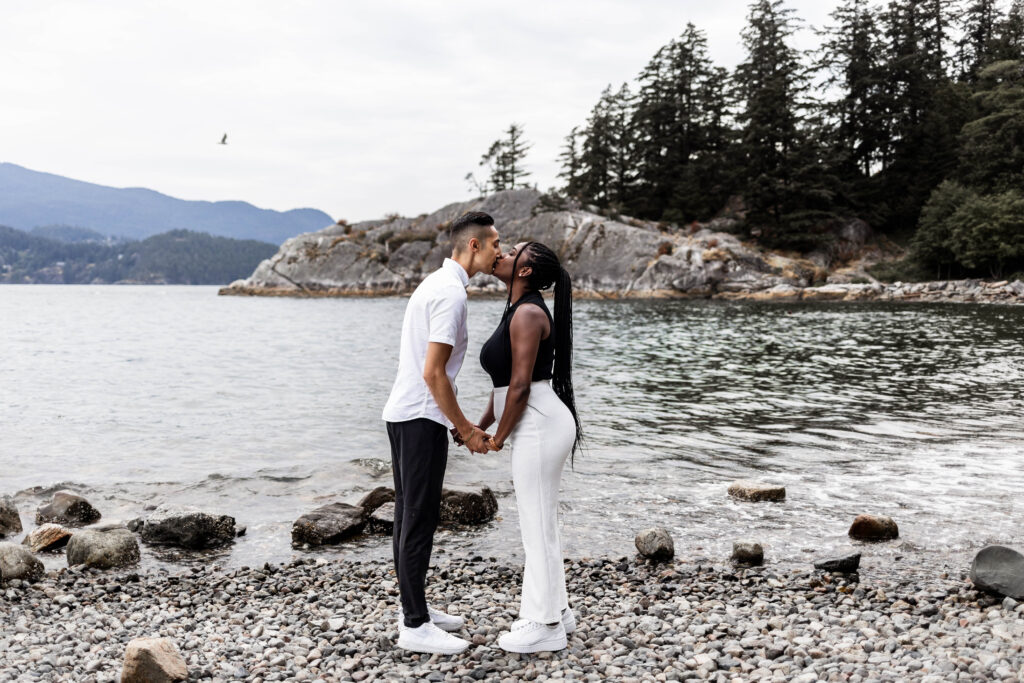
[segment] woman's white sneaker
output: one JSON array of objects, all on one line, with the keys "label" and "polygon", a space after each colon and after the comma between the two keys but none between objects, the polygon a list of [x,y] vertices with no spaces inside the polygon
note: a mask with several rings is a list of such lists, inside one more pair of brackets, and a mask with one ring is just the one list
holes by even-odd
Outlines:
[{"label": "woman's white sneaker", "polygon": [[551,626],[531,621],[523,621],[516,624],[517,628],[501,635],[498,640],[498,645],[506,651],[518,653],[531,653],[563,650],[567,645],[567,638],[564,627],[561,622]]},{"label": "woman's white sneaker", "polygon": [[[567,608],[562,610],[561,615],[561,622],[565,631],[566,635],[571,635],[576,629],[576,620],[574,614],[571,609]],[[509,628],[514,631],[521,628],[530,622],[525,619],[516,619]]]},{"label": "woman's white sneaker", "polygon": [[445,632],[431,622],[427,622],[415,628],[400,626],[397,646],[410,651],[423,653],[452,655],[461,653],[468,648],[469,642]]}]

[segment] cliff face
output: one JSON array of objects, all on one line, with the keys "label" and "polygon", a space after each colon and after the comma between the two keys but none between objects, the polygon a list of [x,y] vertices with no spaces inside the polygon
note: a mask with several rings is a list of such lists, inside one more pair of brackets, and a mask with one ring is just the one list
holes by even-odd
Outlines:
[{"label": "cliff face", "polygon": [[[660,230],[658,224],[626,218],[615,220],[582,210],[544,210],[536,190],[513,190],[466,202],[450,204],[433,213],[413,218],[396,217],[350,225],[335,225],[286,240],[274,257],[262,262],[249,278],[233,282],[222,294],[299,295],[402,294],[411,290],[450,253],[446,229],[449,222],[468,210],[486,211],[494,217],[504,245],[529,240],[544,242],[559,254],[579,293],[609,297],[699,296],[760,291],[782,286],[802,288],[824,272],[809,260],[788,258],[743,245],[735,236],[713,230],[714,223],[677,232]],[[470,285],[479,290],[497,289],[501,285],[492,277],[479,274]]]}]

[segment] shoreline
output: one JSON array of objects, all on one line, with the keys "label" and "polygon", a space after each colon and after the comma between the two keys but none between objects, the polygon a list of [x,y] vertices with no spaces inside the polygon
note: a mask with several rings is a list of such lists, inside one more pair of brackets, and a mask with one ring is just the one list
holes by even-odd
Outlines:
[{"label": "shoreline", "polygon": [[[991,281],[968,279],[911,283],[829,284],[805,287],[781,285],[759,290],[740,289],[646,290],[604,290],[582,289],[574,291],[574,298],[581,300],[701,299],[789,303],[794,302],[870,302],[1024,304],[1024,281]],[[410,295],[414,288],[396,289],[310,287],[256,287],[235,285],[219,288],[218,296],[229,296],[307,298],[347,298],[404,297]],[[470,296],[502,298],[505,294],[496,288],[470,287]]]},{"label": "shoreline", "polygon": [[580,680],[865,680],[869,679],[943,681],[958,677],[1015,680],[1024,673],[1024,606],[976,592],[962,571],[941,571],[937,568],[862,568],[860,574],[840,575],[773,565],[746,569],[690,557],[657,565],[635,557],[566,560],[569,600],[580,624],[565,651],[535,655],[510,655],[496,647],[496,638],[516,616],[521,570],[488,557],[439,558],[428,580],[428,600],[468,619],[460,635],[473,641],[466,653],[449,657],[410,654],[395,648],[397,585],[389,562],[306,559],[255,568],[194,567],[175,574],[164,570],[106,572],[78,569],[51,572],[35,584],[5,585],[0,591],[0,652],[4,652],[3,680],[112,681],[120,674],[124,647],[132,638],[156,636],[173,639],[188,665],[190,680],[488,680],[515,681],[565,677]]}]

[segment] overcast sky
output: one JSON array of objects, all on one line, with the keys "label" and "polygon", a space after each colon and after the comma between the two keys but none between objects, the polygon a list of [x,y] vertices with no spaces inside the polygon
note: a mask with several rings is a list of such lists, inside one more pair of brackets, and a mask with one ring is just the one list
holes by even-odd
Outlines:
[{"label": "overcast sky", "polygon": [[[533,146],[526,163],[542,190],[555,183],[556,157],[566,132],[583,122],[605,85],[632,81],[654,52],[692,22],[707,32],[714,61],[730,68],[743,58],[739,42],[748,3],[741,0],[400,1],[348,2],[337,0],[266,2],[108,0],[104,2],[4,0],[0,30],[0,161],[116,187],[146,187],[185,199],[242,200],[277,210],[311,206],[350,220],[375,218],[391,212],[413,215],[471,197],[463,178],[511,121],[522,124]],[[836,1],[791,0],[789,4],[809,25],[822,26]],[[800,41],[808,46],[816,40],[806,33]],[[216,144],[226,131],[229,145]]]}]

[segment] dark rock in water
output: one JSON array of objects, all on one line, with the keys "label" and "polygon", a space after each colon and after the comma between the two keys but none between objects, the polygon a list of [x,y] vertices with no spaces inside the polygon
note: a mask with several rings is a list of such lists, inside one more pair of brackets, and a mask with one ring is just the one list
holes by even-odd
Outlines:
[{"label": "dark rock in water", "polygon": [[868,541],[881,541],[894,539],[899,536],[898,527],[895,521],[891,517],[863,514],[856,517],[847,534],[854,539]]},{"label": "dark rock in water", "polygon": [[22,546],[14,543],[6,542],[0,542],[0,582],[18,579],[29,581],[34,581],[42,577],[44,570],[43,563],[35,557],[32,553]]},{"label": "dark rock in water", "polygon": [[84,498],[70,491],[57,491],[50,502],[37,510],[35,521],[38,526],[50,522],[72,527],[81,527],[95,522],[101,518],[101,514]]},{"label": "dark rock in water", "polygon": [[245,536],[247,532],[247,527],[245,526],[239,526],[238,528],[237,526],[236,535],[235,533],[236,538],[239,537]]},{"label": "dark rock in water", "polygon": [[845,573],[852,573],[858,570],[861,558],[861,553],[854,553],[849,555],[837,558],[833,558],[820,561],[814,563],[814,567],[819,570],[830,572]]},{"label": "dark rock in water", "polygon": [[674,555],[674,542],[667,529],[660,527],[640,531],[635,538],[635,544],[639,553],[646,558],[659,561],[671,559]]},{"label": "dark rock in water", "polygon": [[137,563],[140,558],[139,544],[134,534],[124,526],[101,530],[84,529],[75,532],[67,545],[66,553],[68,566],[81,565],[94,568],[105,569],[123,567]]},{"label": "dark rock in water", "polygon": [[57,524],[47,523],[32,530],[23,540],[23,545],[29,546],[32,552],[45,552],[58,550],[67,545],[72,535],[71,530]]},{"label": "dark rock in water", "polygon": [[390,487],[380,486],[367,493],[356,505],[364,509],[366,515],[369,515],[386,503],[395,501],[395,491]]},{"label": "dark rock in water", "polygon": [[0,496],[0,540],[8,535],[14,535],[20,533],[23,529],[18,510],[12,496]]},{"label": "dark rock in water", "polygon": [[764,558],[763,548],[761,544],[754,542],[740,541],[733,543],[733,548],[731,560],[736,563],[752,566],[759,566],[763,564]]},{"label": "dark rock in water", "polygon": [[970,570],[970,577],[975,586],[984,591],[1018,600],[1024,600],[1024,555],[1006,546],[991,545],[982,549],[975,557]]},{"label": "dark rock in water", "polygon": [[366,524],[365,510],[361,507],[339,502],[322,506],[302,516],[293,523],[292,532],[293,545],[307,544],[314,546],[338,543],[361,532]]},{"label": "dark rock in water", "polygon": [[728,489],[728,494],[733,497],[742,500],[753,502],[776,502],[785,500],[786,494],[785,486],[745,481],[738,481],[730,485]]},{"label": "dark rock in water", "polygon": [[394,529],[394,520],[395,506],[394,502],[388,502],[377,508],[369,517],[367,524],[367,531],[372,533],[387,534],[391,534]]},{"label": "dark rock in water", "polygon": [[230,543],[235,537],[236,532],[235,519],[227,515],[217,515],[204,512],[192,507],[160,505],[151,515],[144,519],[140,528],[136,522],[131,525],[137,529],[143,541],[151,544],[166,545],[195,550],[219,547]]},{"label": "dark rock in water", "polygon": [[169,683],[188,680],[188,673],[186,663],[174,642],[167,638],[136,638],[128,643],[125,649],[121,679],[121,683]]},{"label": "dark rock in water", "polygon": [[478,525],[491,521],[496,514],[498,507],[496,498],[489,487],[484,486],[479,489],[463,488],[443,488],[440,514],[442,522],[456,523],[470,525]]}]

